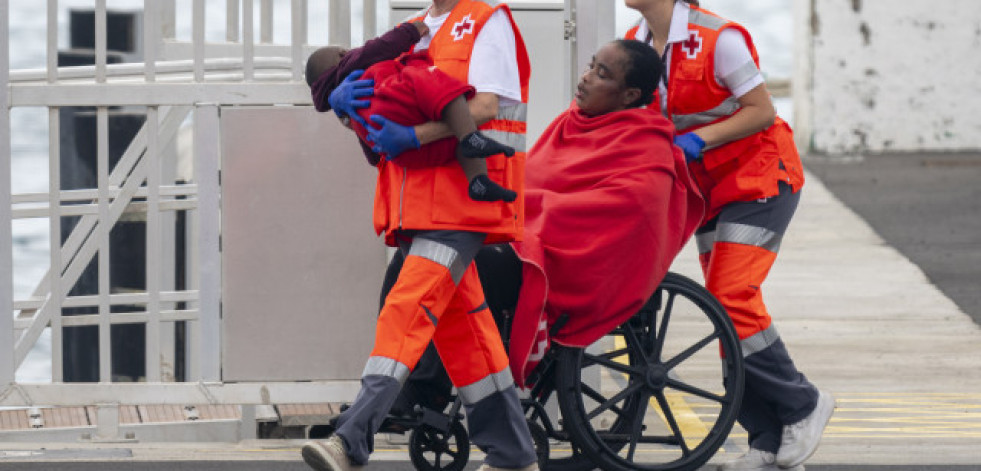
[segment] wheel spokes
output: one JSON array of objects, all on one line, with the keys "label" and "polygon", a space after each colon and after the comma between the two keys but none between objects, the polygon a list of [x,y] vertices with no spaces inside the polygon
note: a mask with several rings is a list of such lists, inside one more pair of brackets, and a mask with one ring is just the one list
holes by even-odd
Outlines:
[{"label": "wheel spokes", "polygon": [[674,368],[713,341],[719,338],[719,332],[716,330],[710,334],[686,349],[665,363],[665,367],[669,369],[669,370]]},{"label": "wheel spokes", "polygon": [[727,404],[730,402],[725,395],[718,395],[709,391],[669,378],[667,382],[668,387],[713,401],[722,404]]},{"label": "wheel spokes", "polygon": [[[628,450],[627,458],[629,461],[633,461],[642,432],[645,412],[647,407],[642,407],[642,412],[634,415],[631,425],[631,438]],[[650,394],[645,391],[639,395],[640,404],[646,405],[650,398]]]},{"label": "wheel spokes", "polygon": [[633,367],[625,363],[622,363],[612,359],[621,356],[629,350],[629,348],[623,348],[623,353],[607,358],[603,358],[607,355],[596,355],[584,353],[583,352],[584,366],[586,362],[585,360],[589,360],[589,364],[585,366],[600,365],[616,371],[631,376],[638,375],[644,373],[641,369]]},{"label": "wheel spokes", "polygon": [[602,365],[623,364],[615,359],[629,354],[630,350],[629,346],[627,347],[621,348],[598,354],[583,353],[582,369],[598,364]]},{"label": "wheel spokes", "polygon": [[635,345],[638,347],[634,351],[635,353],[639,353],[640,359],[645,364],[658,358],[655,356],[650,356],[644,349],[644,344],[638,336],[637,334],[637,330],[643,331],[643,327],[636,329],[632,328],[629,324],[623,329],[623,334],[625,338],[625,341],[628,347],[623,350],[630,350],[629,345]]},{"label": "wheel spokes", "polygon": [[667,400],[662,391],[654,392],[654,395],[661,409],[665,419],[666,420],[682,451],[683,456],[687,457],[691,452],[688,446]]},{"label": "wheel spokes", "polygon": [[[563,433],[581,442],[591,463],[602,469],[698,469],[721,445],[736,418],[742,390],[742,355],[733,355],[731,350],[738,350],[738,340],[724,310],[704,287],[683,276],[668,273],[654,293],[633,316],[608,333],[605,340],[589,348],[606,352],[590,354],[578,349],[563,353],[561,368],[564,377],[571,373],[577,377],[560,381],[559,398],[568,422],[563,425]],[[716,366],[720,356],[713,349],[712,342],[719,342],[724,359],[721,372]]]},{"label": "wheel spokes", "polygon": [[672,292],[668,295],[668,299],[661,317],[661,323],[656,333],[651,357],[657,360],[659,360],[663,351],[664,344],[669,323],[672,315],[676,293]]},{"label": "wheel spokes", "polygon": [[[644,384],[637,382],[632,382],[624,389],[610,398],[603,401],[591,411],[587,412],[586,419],[591,420],[600,414],[609,410],[616,412],[620,416],[622,413],[621,409],[615,407],[617,403],[641,388]],[[583,389],[591,391],[590,397],[599,402],[604,398],[600,393],[596,392],[593,388],[583,385]]]}]

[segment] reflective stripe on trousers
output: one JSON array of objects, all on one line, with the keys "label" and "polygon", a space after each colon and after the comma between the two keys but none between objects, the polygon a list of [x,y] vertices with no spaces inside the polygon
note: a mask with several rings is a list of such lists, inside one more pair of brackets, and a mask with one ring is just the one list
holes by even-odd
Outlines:
[{"label": "reflective stripe on trousers", "polygon": [[752,346],[745,343],[748,339],[770,327],[772,321],[763,302],[761,286],[777,256],[783,236],[796,209],[800,195],[793,192],[789,185],[781,182],[779,195],[761,200],[733,203],[724,207],[718,216],[698,229],[696,236],[700,259],[707,287],[726,309],[746,350]]},{"label": "reflective stripe on trousers", "polygon": [[[336,433],[344,439],[353,463],[365,463],[373,449],[373,438],[396,398],[402,384],[432,339],[454,384],[470,407],[490,410],[486,404],[492,404],[496,414],[484,414],[480,420],[468,415],[472,440],[485,451],[489,463],[498,463],[504,467],[519,467],[532,463],[535,457],[530,435],[511,379],[507,356],[494,321],[483,296],[473,259],[483,242],[484,234],[449,231],[429,231],[413,234],[413,239],[403,247],[407,255],[398,279],[387,296],[376,328],[375,345],[362,376],[362,388],[352,406],[340,416]],[[508,408],[516,410],[517,416],[501,412]]]},{"label": "reflective stripe on trousers", "polygon": [[756,201],[733,203],[723,208],[718,217],[710,221],[695,233],[707,287],[725,307],[740,337],[746,375],[744,395],[737,420],[749,434],[749,444],[753,448],[774,453],[779,449],[783,426],[794,423],[807,416],[815,408],[818,391],[795,366],[764,305],[760,288],[776,258],[784,234],[799,201],[799,194],[792,192],[789,185],[781,183],[779,196]]}]

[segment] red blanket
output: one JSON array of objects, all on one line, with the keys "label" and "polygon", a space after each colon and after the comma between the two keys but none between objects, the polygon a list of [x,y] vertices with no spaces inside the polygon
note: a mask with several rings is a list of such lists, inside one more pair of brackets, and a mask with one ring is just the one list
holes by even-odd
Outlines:
[{"label": "red blanket", "polygon": [[513,246],[524,263],[522,287],[512,329],[510,348],[511,365],[516,382],[523,387],[527,376],[549,345],[548,331],[563,313],[569,316],[552,340],[564,345],[586,347],[632,316],[650,296],[701,219],[705,204],[690,178],[681,150],[672,144],[674,128],[661,114],[643,109],[626,110],[588,118],[574,104],[551,123],[528,154],[526,166],[525,215],[525,240]]}]

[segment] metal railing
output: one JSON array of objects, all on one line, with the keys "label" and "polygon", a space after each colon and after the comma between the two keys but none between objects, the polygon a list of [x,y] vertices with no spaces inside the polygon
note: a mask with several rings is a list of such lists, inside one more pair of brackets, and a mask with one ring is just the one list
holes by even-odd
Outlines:
[{"label": "metal railing", "polygon": [[[100,405],[110,413],[121,404],[273,404],[315,402],[352,397],[358,386],[355,381],[222,384],[220,349],[221,272],[219,198],[219,109],[231,105],[309,105],[309,92],[302,80],[303,62],[310,48],[307,44],[308,0],[290,0],[291,30],[289,45],[273,43],[273,0],[259,0],[258,13],[252,0],[227,0],[224,6],[227,18],[225,43],[206,43],[206,11],[220,3],[192,0],[192,41],[176,40],[176,0],[145,0],[143,18],[144,63],[107,64],[107,0],[95,0],[95,65],[79,67],[58,67],[58,0],[47,0],[47,60],[45,69],[11,71],[9,48],[0,47],[0,154],[11,156],[11,109],[15,107],[45,107],[49,117],[49,192],[13,195],[6,183],[0,195],[0,313],[0,362],[0,406],[73,405]],[[61,190],[59,109],[82,106],[95,108],[97,181],[95,188]],[[51,238],[49,270],[28,298],[13,299],[12,221],[26,218],[47,218]],[[110,233],[120,219],[135,214],[146,219],[146,290],[133,293],[113,293],[110,286]],[[64,383],[62,342],[65,328],[98,326],[99,373],[97,383]],[[112,382],[111,326],[119,324],[146,325],[145,383]],[[109,167],[108,118],[111,107],[145,106],[146,120],[117,163]],[[46,328],[51,330],[52,380],[51,384],[17,384],[15,373]],[[189,213],[188,288],[177,290],[169,280],[175,267],[168,247],[174,243],[173,214],[179,210]],[[164,152],[188,118],[193,122],[193,176],[184,182],[174,179],[175,156]],[[351,44],[351,0],[329,0],[329,42]],[[170,328],[176,322],[188,323],[187,381],[173,382],[174,337]],[[96,295],[68,295],[92,260],[99,269]],[[363,37],[375,36],[376,1],[362,1]],[[9,2],[0,2],[0,35],[10,37]],[[0,162],[0,182],[11,182],[11,158]],[[67,238],[62,243],[62,218],[79,218]],[[62,316],[63,308],[93,308],[94,314]],[[136,312],[114,312],[114,306],[143,306]],[[258,15],[258,36],[253,26]]]}]

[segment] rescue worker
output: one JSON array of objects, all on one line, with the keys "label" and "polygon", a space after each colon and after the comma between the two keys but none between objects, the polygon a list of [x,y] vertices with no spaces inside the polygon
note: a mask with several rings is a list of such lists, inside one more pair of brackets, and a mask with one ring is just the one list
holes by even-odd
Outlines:
[{"label": "rescue worker", "polygon": [[699,7],[698,0],[625,0],[625,5],[639,11],[643,17],[625,36],[651,45],[666,64],[667,79],[659,83],[658,98],[662,112],[674,123],[678,133],[675,142],[684,151],[690,170],[708,202],[708,211],[695,236],[707,287],[725,307],[740,337],[746,370],[745,393],[738,421],[749,432],[749,452],[721,466],[722,471],[751,470],[803,469],[802,463],[814,453],[835,406],[831,394],[819,390],[796,368],[765,307],[760,288],[776,258],[780,242],[799,201],[804,176],[789,126],[777,116],[760,71],[758,56],[747,29]]},{"label": "rescue worker", "polygon": [[[361,388],[353,404],[338,418],[336,431],[328,440],[309,442],[302,447],[302,458],[315,470],[345,471],[363,466],[373,449],[373,439],[407,376],[414,369],[428,342],[432,339],[465,406],[471,440],[487,455],[480,470],[538,470],[537,458],[499,333],[484,298],[472,259],[484,244],[514,241],[520,237],[523,223],[524,137],[530,66],[523,40],[506,5],[495,1],[465,0],[437,0],[411,20],[423,20],[430,30],[416,45],[415,50],[428,49],[436,67],[475,88],[476,94],[468,105],[482,133],[518,151],[511,159],[501,155],[487,158],[488,174],[498,183],[519,192],[516,202],[475,202],[468,197],[468,180],[453,158],[441,166],[408,169],[394,162],[400,153],[453,135],[446,124],[434,121],[409,128],[374,114],[370,119],[379,125],[368,129],[368,140],[374,143],[375,152],[388,154],[391,159],[379,159],[373,223],[388,245],[397,246],[405,256],[405,263],[379,315],[373,350],[362,375]],[[350,116],[367,105],[362,98],[371,81],[348,80],[330,94],[330,105],[339,116]]]}]

